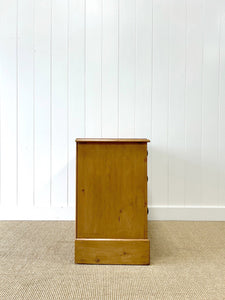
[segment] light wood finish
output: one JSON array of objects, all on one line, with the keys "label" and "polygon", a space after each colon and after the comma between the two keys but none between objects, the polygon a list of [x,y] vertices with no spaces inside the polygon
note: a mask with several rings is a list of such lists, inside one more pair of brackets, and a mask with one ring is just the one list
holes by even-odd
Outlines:
[{"label": "light wood finish", "polygon": [[147,187],[146,183],[147,177],[147,167],[146,144],[120,143],[121,144],[102,143],[88,144],[78,143],[78,166],[77,187],[78,199],[76,213],[77,211],[77,238],[147,238]]},{"label": "light wood finish", "polygon": [[148,239],[116,239],[112,240],[108,239],[77,239],[75,242],[75,262],[79,263],[90,264],[129,264],[148,265],[150,262],[150,258],[149,254],[150,244]]},{"label": "light wood finish", "polygon": [[140,139],[136,138],[136,139],[123,138],[119,139],[111,138],[100,138],[102,139],[94,138],[89,139],[87,138],[78,138],[77,137],[76,142],[139,142],[137,143],[144,142],[142,143],[150,142],[150,140],[148,139]]},{"label": "light wood finish", "polygon": [[[90,139],[81,141],[77,139],[77,159],[76,170],[77,174],[76,179],[76,239],[85,239],[147,239],[147,140],[138,142],[133,139],[125,142],[120,140],[99,140],[93,143]],[[132,256],[130,256],[130,264],[132,264]],[[76,261],[79,262],[79,255]],[[80,243],[76,247],[77,250]]]}]

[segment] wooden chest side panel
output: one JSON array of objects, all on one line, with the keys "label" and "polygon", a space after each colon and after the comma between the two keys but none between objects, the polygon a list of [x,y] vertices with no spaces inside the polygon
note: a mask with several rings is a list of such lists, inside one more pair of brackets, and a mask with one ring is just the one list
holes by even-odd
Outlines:
[{"label": "wooden chest side panel", "polygon": [[77,150],[77,185],[76,218],[76,234],[77,238],[109,238],[114,239],[118,238],[127,239],[147,239],[147,143],[105,143],[78,143]]}]

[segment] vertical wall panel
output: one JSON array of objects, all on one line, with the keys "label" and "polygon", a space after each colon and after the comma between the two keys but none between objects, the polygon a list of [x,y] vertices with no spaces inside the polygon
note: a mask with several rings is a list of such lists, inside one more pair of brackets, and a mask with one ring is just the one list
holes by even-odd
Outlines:
[{"label": "vertical wall panel", "polygon": [[218,107],[218,92],[219,48],[219,19],[218,21],[219,6],[214,4],[211,0],[206,0],[204,10],[204,40],[203,63],[203,88],[202,127],[202,191],[202,205],[209,205],[213,200],[211,199],[217,199],[214,204],[218,204],[218,118],[219,114]]},{"label": "vertical wall panel", "polygon": [[68,26],[68,1],[54,0],[52,2],[52,71],[52,95],[51,110],[52,118],[51,137],[52,147],[51,151],[52,167],[52,187],[51,191],[52,203],[53,206],[67,206],[67,138],[68,129],[67,118],[68,92],[67,88],[68,72],[67,74],[68,62],[67,42]]},{"label": "vertical wall panel", "polygon": [[184,161],[185,141],[185,98],[186,86],[185,88],[186,80],[186,54],[185,50],[186,42],[186,13],[185,0],[172,0],[170,1],[169,48],[169,94],[168,123],[168,137],[169,173],[169,181],[168,202],[172,205],[184,205]]},{"label": "vertical wall panel", "polygon": [[17,4],[17,0],[10,0],[6,1],[2,0],[0,2],[0,36],[1,40],[3,38],[10,39],[8,38],[14,39],[14,43],[16,38],[17,32],[17,11],[18,7]]},{"label": "vertical wall panel", "polygon": [[18,206],[32,206],[33,202],[33,53],[34,55],[33,47],[34,43],[33,39],[34,35],[34,2],[29,0],[19,0],[18,3],[18,77]]},{"label": "vertical wall panel", "polygon": [[85,0],[70,0],[69,7],[69,52],[68,50],[69,56],[68,66],[69,70],[68,86],[69,96],[69,127],[69,176],[68,180],[69,198],[69,206],[74,206],[75,204],[75,143],[75,139],[79,137],[84,137],[85,131],[85,122],[84,114],[85,110],[84,95],[84,52],[85,10]]},{"label": "vertical wall panel", "polygon": [[166,205],[168,201],[168,152],[167,154],[168,112],[169,74],[169,2],[166,0],[161,0],[157,1],[153,1],[153,72],[152,101],[152,141],[151,145],[152,149],[152,194],[151,205]]},{"label": "vertical wall panel", "polygon": [[35,29],[34,38],[35,40],[34,45],[35,49],[34,64],[34,120],[34,192],[34,201],[36,206],[49,206],[51,201],[50,196],[50,184],[51,180],[50,171],[50,116],[51,88],[50,84],[51,74],[50,68],[51,62],[51,53],[50,49],[51,39],[51,0],[46,1],[42,0],[40,1],[35,1]]},{"label": "vertical wall panel", "polygon": [[[151,93],[152,89],[152,24],[152,15],[153,1],[143,0],[139,1],[136,1],[136,76],[135,80],[136,84],[135,95],[135,121],[134,119],[135,127],[134,136],[138,138],[139,137],[152,138],[152,110],[151,112],[152,104],[152,97]],[[150,204],[151,200],[151,196],[152,180],[151,176],[152,172],[151,148],[151,144],[147,144],[149,154],[148,159],[148,203]]]},{"label": "vertical wall panel", "polygon": [[[225,154],[225,86],[224,82],[225,76],[225,22],[224,13],[220,19],[220,31],[219,29],[220,34],[219,38],[220,40],[219,59],[220,63],[219,70],[219,114],[218,133],[219,143],[218,145],[219,149],[218,153],[219,157],[218,156],[219,170],[219,199],[218,204],[222,206],[225,206]],[[223,2],[222,12],[225,12],[225,3]]]},{"label": "vertical wall panel", "polygon": [[152,77],[151,79],[152,71],[152,6],[152,1],[144,0],[136,1],[136,78],[135,80],[136,84],[135,99],[136,97],[135,106],[135,137],[151,137],[151,101]]},{"label": "vertical wall panel", "polygon": [[125,0],[119,2],[119,137],[130,137],[134,136],[135,132],[135,105],[136,99],[135,95],[136,85],[136,17],[135,19],[136,11],[135,0]]},{"label": "vertical wall panel", "polygon": [[112,0],[103,0],[102,23],[102,63],[102,106],[102,137],[117,137],[118,129],[118,113],[117,115],[118,109],[118,1]]},{"label": "vertical wall panel", "polygon": [[102,0],[86,0],[86,52],[85,50],[86,60],[85,64],[86,84],[85,86],[86,90],[86,137],[101,137],[101,117],[102,119],[101,110],[101,50],[102,14]]},{"label": "vertical wall panel", "polygon": [[189,208],[202,207],[217,206],[220,215],[220,207],[225,206],[225,158],[224,154],[225,150],[225,37],[225,2],[220,0],[66,0],[0,0],[0,194],[1,216],[5,217],[6,210],[14,212],[21,209],[26,217],[33,211],[36,218],[40,207],[44,207],[54,214],[59,211],[67,211],[67,207],[75,207],[75,137],[146,137],[151,139],[148,169],[149,184],[148,189],[149,205],[160,211],[169,207],[180,207],[184,215],[190,213]]},{"label": "vertical wall panel", "polygon": [[1,107],[1,183],[1,204],[4,206],[15,207],[17,203],[17,4],[16,0],[11,0],[9,1],[0,1],[0,85]]},{"label": "vertical wall panel", "polygon": [[203,39],[203,0],[193,0],[191,1],[187,1],[187,45],[186,52],[187,56],[186,61],[186,95],[185,118],[185,135],[186,139],[185,160],[185,205],[200,205],[202,200],[201,197],[201,145],[202,121],[201,117],[202,103],[202,61]]}]

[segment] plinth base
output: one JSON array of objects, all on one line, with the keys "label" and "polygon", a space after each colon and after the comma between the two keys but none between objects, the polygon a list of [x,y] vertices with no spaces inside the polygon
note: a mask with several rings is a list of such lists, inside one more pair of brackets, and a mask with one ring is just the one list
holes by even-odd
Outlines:
[{"label": "plinth base", "polygon": [[138,265],[150,265],[150,241],[147,239],[89,239],[77,238],[75,241],[75,263],[82,264],[115,264]]}]

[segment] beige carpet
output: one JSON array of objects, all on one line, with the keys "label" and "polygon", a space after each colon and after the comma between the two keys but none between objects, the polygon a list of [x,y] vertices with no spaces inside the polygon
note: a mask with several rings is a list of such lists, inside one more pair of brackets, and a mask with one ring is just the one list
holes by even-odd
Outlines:
[{"label": "beige carpet", "polygon": [[152,221],[149,225],[149,233],[151,241],[151,266],[120,266],[98,265],[74,265],[74,222],[59,222],[41,221],[26,222],[2,221],[0,225],[0,300],[17,299],[69,299],[183,299],[225,299],[225,222],[168,222]]}]

